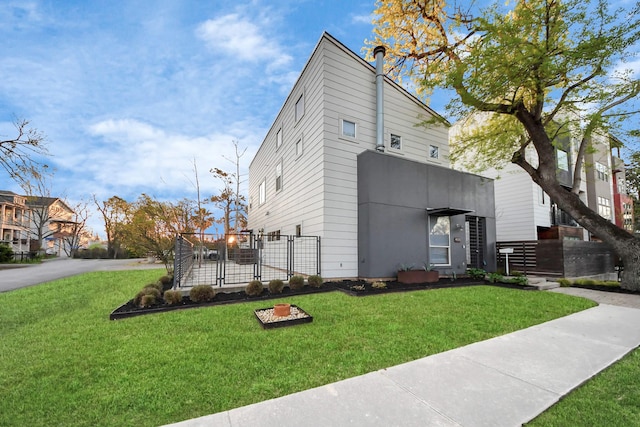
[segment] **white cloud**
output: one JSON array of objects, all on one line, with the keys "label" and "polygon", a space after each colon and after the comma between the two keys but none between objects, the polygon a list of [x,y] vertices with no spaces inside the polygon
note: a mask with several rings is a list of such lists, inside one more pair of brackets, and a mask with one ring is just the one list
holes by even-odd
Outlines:
[{"label": "white cloud", "polygon": [[237,13],[233,13],[205,21],[196,29],[196,35],[206,42],[208,46],[216,51],[220,51],[244,61],[252,62],[265,61],[273,68],[282,68],[291,63],[292,57],[284,52],[284,47],[274,40],[268,38],[259,24],[246,20]]},{"label": "white cloud", "polygon": [[356,24],[371,24],[373,19],[373,17],[370,13],[366,15],[353,15],[351,21]]},{"label": "white cloud", "polygon": [[[90,134],[101,141],[100,145],[90,150],[65,157],[65,161],[70,162],[66,167],[82,170],[92,176],[95,181],[103,184],[102,192],[107,193],[110,188],[129,189],[138,194],[142,192],[157,196],[178,194],[178,198],[189,197],[195,193],[193,168],[193,160],[197,162],[202,190],[207,194],[217,193],[220,184],[214,181],[208,171],[213,167],[231,169],[233,165],[224,158],[234,158],[232,141],[238,136],[223,133],[200,136],[191,136],[168,132],[149,124],[132,119],[110,119],[93,124],[89,129]],[[244,135],[240,147],[248,147],[242,162],[245,171],[249,161],[254,155],[258,145],[257,135]],[[123,197],[127,194],[118,193]]]},{"label": "white cloud", "polygon": [[625,75],[629,71],[631,72],[631,76],[637,78],[640,76],[640,59],[635,59],[637,60],[626,62],[621,62],[617,64],[613,71],[612,76],[618,76]]}]

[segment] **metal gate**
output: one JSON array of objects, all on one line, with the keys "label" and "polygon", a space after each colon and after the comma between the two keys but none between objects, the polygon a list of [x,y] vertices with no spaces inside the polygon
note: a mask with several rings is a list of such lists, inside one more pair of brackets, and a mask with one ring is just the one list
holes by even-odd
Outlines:
[{"label": "metal gate", "polygon": [[192,234],[179,236],[193,242],[192,253],[193,263],[187,278],[176,283],[179,287],[206,284],[219,286],[245,284],[252,280],[267,282],[274,279],[287,280],[294,275],[311,275],[320,274],[320,237],[312,236],[268,235],[248,233],[221,235],[207,234],[203,236]]},{"label": "metal gate", "polygon": [[485,222],[485,218],[474,216],[466,216],[467,250],[467,266],[470,268],[476,268],[483,269],[486,267],[485,256],[485,235],[486,231]]}]

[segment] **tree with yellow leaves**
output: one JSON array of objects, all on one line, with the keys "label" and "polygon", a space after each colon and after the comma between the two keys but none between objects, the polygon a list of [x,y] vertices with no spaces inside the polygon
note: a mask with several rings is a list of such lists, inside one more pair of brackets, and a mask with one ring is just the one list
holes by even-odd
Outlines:
[{"label": "tree with yellow leaves", "polygon": [[[584,157],[597,135],[623,135],[625,122],[638,117],[640,82],[627,63],[634,58],[640,36],[640,3],[611,11],[606,0],[525,0],[498,2],[486,6],[453,4],[440,0],[380,0],[376,3],[375,38],[367,43],[372,47],[379,45],[385,46],[389,60],[387,70],[394,77],[411,77],[419,94],[427,96],[437,87],[454,91],[456,95],[447,108],[454,118],[462,120],[464,131],[452,149],[452,161],[464,162],[465,158],[472,158],[471,170],[499,167],[509,161],[523,168],[558,206],[582,226],[611,246],[623,260],[625,266],[622,287],[640,291],[640,239],[620,228],[588,207],[579,197],[580,178],[584,165]],[[576,143],[571,189],[563,186],[558,178],[557,162],[558,148],[568,138]]]}]

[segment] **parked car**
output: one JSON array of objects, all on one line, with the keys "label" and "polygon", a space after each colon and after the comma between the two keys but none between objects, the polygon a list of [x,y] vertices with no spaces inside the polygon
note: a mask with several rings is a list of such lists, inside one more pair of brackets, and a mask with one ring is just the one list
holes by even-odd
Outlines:
[{"label": "parked car", "polygon": [[218,259],[218,253],[217,249],[210,249],[205,247],[199,248],[201,247],[194,247],[193,253],[194,255],[194,259],[196,259],[200,256],[201,252],[202,254],[203,259],[216,260]]}]

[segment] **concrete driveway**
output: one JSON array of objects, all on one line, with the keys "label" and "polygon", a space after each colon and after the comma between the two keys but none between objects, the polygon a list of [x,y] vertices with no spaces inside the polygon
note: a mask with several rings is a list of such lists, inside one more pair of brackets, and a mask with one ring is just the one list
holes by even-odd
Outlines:
[{"label": "concrete driveway", "polygon": [[144,259],[110,260],[92,260],[61,258],[46,260],[40,264],[28,264],[22,265],[18,264],[0,265],[0,293],[55,280],[66,277],[88,272],[136,269],[164,269],[164,265],[160,263],[150,264]]}]

